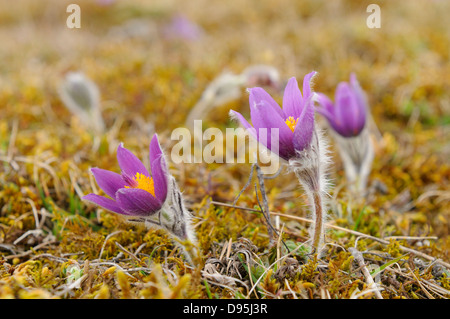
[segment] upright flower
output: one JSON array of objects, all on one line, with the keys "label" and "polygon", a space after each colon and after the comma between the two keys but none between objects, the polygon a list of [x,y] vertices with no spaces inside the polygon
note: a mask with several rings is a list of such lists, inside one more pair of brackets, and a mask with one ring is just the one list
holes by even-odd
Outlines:
[{"label": "upright flower", "polygon": [[[170,234],[182,241],[190,241],[195,244],[196,239],[190,224],[191,217],[184,205],[182,197],[175,180],[169,173],[165,157],[155,133],[150,144],[150,155],[151,173],[147,170],[143,163],[131,152],[119,144],[117,152],[117,159],[121,170],[121,174],[98,168],[92,168],[91,171],[100,187],[108,197],[92,194],[85,195],[82,199],[93,203],[109,211],[129,217],[131,221],[144,223],[147,227],[155,227],[164,229]],[[192,261],[191,254],[187,253],[187,257]]]},{"label": "upright flower", "polygon": [[343,161],[347,179],[351,185],[361,192],[365,191],[366,186],[374,155],[373,147],[366,124],[368,115],[367,99],[356,78],[356,76],[353,72],[350,77],[350,83],[344,82],[339,83],[336,89],[334,104],[326,95],[319,93],[318,98],[319,107],[317,108],[317,112],[326,118],[333,132],[334,139],[336,140],[339,152]]},{"label": "upright flower", "polygon": [[[297,153],[302,151],[310,145],[314,131],[314,114],[313,95],[310,88],[310,81],[317,72],[311,72],[304,77],[303,86],[303,97],[298,85],[297,81],[293,76],[288,82],[284,92],[283,101],[283,109],[278,104],[263,88],[257,87],[249,89],[250,114],[253,126],[238,112],[231,110],[230,116],[239,120],[242,125],[261,143],[269,149],[277,154],[281,158],[287,161],[297,156]],[[271,133],[274,129],[278,131],[279,143],[271,140]]]},{"label": "upright flower", "polygon": [[[235,118],[262,144],[287,162],[289,169],[295,173],[308,196],[314,222],[310,230],[312,239],[312,246],[319,254],[323,245],[325,216],[327,212],[325,202],[326,187],[328,186],[325,176],[325,171],[328,160],[326,152],[326,147],[321,134],[315,127],[314,112],[314,104],[315,94],[311,90],[311,80],[317,72],[311,72],[304,77],[303,84],[303,96],[294,77],[289,80],[284,92],[282,109],[267,92],[260,87],[249,89],[250,114],[253,126],[239,113],[231,110],[230,115]],[[279,131],[278,140],[274,139],[272,134],[266,131]]]}]

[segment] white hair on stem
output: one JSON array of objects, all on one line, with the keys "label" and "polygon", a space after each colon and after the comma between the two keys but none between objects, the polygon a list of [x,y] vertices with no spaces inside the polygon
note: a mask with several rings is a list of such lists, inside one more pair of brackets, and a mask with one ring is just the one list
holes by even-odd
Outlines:
[{"label": "white hair on stem", "polygon": [[327,170],[330,162],[327,142],[325,140],[321,131],[316,128],[314,130],[311,144],[304,150],[297,152],[297,156],[289,161],[289,169],[295,173],[307,195],[311,210],[311,216],[314,221],[311,225],[310,230],[310,235],[312,239],[312,246],[320,256],[322,247],[324,243],[325,228],[324,226],[328,216],[327,211],[329,194],[328,191],[330,183],[327,177]]},{"label": "white hair on stem", "polygon": [[338,147],[339,154],[343,162],[346,178],[350,186],[353,191],[359,193],[363,196],[365,195],[366,189],[374,158],[374,150],[373,143],[370,137],[369,130],[366,127],[358,136],[346,138],[334,133],[333,135]]},{"label": "white hair on stem", "polygon": [[194,266],[196,265],[200,252],[196,235],[192,223],[193,216],[185,206],[183,197],[174,177],[170,175],[168,177],[169,181],[167,198],[160,211],[148,217],[134,218],[129,219],[130,222],[143,223],[149,229],[162,229],[172,237],[177,247],[181,249],[188,262]]}]

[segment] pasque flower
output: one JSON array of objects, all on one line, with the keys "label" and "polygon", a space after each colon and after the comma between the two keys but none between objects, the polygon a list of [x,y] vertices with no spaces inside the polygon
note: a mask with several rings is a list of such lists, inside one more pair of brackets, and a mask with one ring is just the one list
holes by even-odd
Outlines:
[{"label": "pasque flower", "polygon": [[359,135],[365,126],[367,115],[367,104],[365,96],[353,72],[350,77],[350,83],[342,82],[338,84],[335,94],[335,104],[325,95],[321,93],[318,93],[318,101],[320,106],[317,110],[317,112],[323,115],[328,121],[333,130],[344,137],[353,137]]},{"label": "pasque flower", "polygon": [[353,72],[350,76],[350,83],[344,82],[339,83],[336,89],[334,103],[324,94],[318,93],[318,100],[319,106],[316,111],[326,118],[332,130],[332,134],[343,162],[347,181],[353,189],[362,193],[365,191],[367,182],[374,156],[373,144],[367,128],[367,124],[369,113],[367,100],[364,92],[360,86],[355,74]]},{"label": "pasque flower", "polygon": [[[314,109],[315,93],[310,89],[311,81],[316,72],[311,72],[304,77],[303,84],[303,96],[294,77],[289,80],[284,92],[282,109],[267,92],[260,88],[249,89],[250,114],[253,126],[238,112],[230,111],[230,115],[238,120],[258,141],[287,162],[288,168],[295,173],[308,197],[312,216],[314,222],[310,229],[312,240],[312,246],[319,254],[323,245],[324,233],[324,225],[327,212],[325,198],[328,184],[325,174],[328,159],[325,142],[321,133],[315,128]],[[279,130],[278,141],[274,140],[271,134],[266,131]]]},{"label": "pasque flower", "polygon": [[[149,157],[151,166],[150,173],[141,161],[121,144],[117,151],[117,159],[121,170],[121,174],[98,168],[92,168],[91,171],[100,187],[108,197],[92,194],[85,195],[82,199],[93,203],[109,211],[130,217],[130,221],[143,223],[150,228],[154,227],[163,229],[181,241],[196,245],[196,239],[190,222],[191,218],[190,212],[185,207],[183,199],[174,177],[170,175],[167,164],[156,133],[151,140]],[[196,247],[189,249],[183,246],[187,258],[191,262],[197,254]]]},{"label": "pasque flower", "polygon": [[[303,96],[298,86],[297,80],[293,77],[289,80],[285,89],[283,99],[283,108],[263,89],[259,87],[249,89],[250,116],[253,126],[238,112],[231,110],[230,115],[234,118],[238,119],[243,126],[262,144],[285,160],[288,160],[297,156],[297,152],[301,151],[308,147],[311,142],[314,130],[314,107],[312,99],[313,95],[310,88],[311,80],[317,72],[311,72],[304,77],[303,84]],[[277,128],[279,143],[272,141],[271,131]]]},{"label": "pasque flower", "polygon": [[168,172],[167,165],[158,141],[157,135],[155,134],[150,145],[150,151],[151,175],[144,165],[132,152],[120,145],[117,151],[117,159],[121,170],[121,174],[98,168],[92,168],[91,171],[95,178],[98,185],[110,198],[94,194],[90,194],[83,197],[83,199],[98,205],[110,211],[123,215],[145,217],[153,215],[160,211],[167,198],[168,190]]}]

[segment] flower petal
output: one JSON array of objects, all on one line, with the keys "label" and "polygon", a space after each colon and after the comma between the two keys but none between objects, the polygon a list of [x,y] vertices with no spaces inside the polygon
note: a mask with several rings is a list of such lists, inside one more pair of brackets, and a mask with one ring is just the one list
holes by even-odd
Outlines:
[{"label": "flower petal", "polygon": [[328,118],[328,116],[333,116],[334,112],[334,106],[332,101],[326,95],[321,93],[317,93],[317,98],[319,105],[319,106],[316,110],[321,114]]},{"label": "flower petal", "polygon": [[127,149],[123,147],[122,143],[118,146],[117,154],[117,158],[121,169],[127,176],[134,177],[138,173],[142,174],[146,176],[150,177],[148,172],[144,165],[132,152]]},{"label": "flower petal", "polygon": [[151,164],[155,159],[160,157],[163,153],[158,139],[158,135],[155,133],[152,138],[150,145],[149,158]]},{"label": "flower petal", "polygon": [[[279,114],[273,112],[270,106],[266,101],[261,101],[261,103],[256,105],[254,110],[252,113],[252,122],[257,130],[258,141],[284,159],[287,159],[296,154],[292,143],[293,133],[291,129],[287,125],[284,119],[279,116]],[[273,134],[272,129],[278,129],[278,141],[272,141],[271,135]],[[261,131],[265,129],[268,131]]]},{"label": "flower petal", "polygon": [[287,119],[287,117],[291,116],[295,119],[299,118],[304,106],[303,105],[303,99],[302,95],[298,86],[297,80],[293,77],[289,79],[289,80],[284,91],[283,102],[283,110]]},{"label": "flower petal", "polygon": [[115,198],[115,194],[118,189],[124,187],[125,183],[121,175],[110,171],[98,168],[92,168],[91,171],[98,185],[106,194],[112,198]]},{"label": "flower petal", "polygon": [[315,71],[312,72],[306,75],[305,76],[303,80],[303,99],[305,100],[309,98],[311,94],[311,86],[312,78],[318,73]]},{"label": "flower petal", "polygon": [[155,214],[162,206],[161,202],[148,192],[144,190],[135,188],[122,188],[117,191],[116,196],[116,200],[120,208],[129,215],[138,216],[147,216]]},{"label": "flower petal", "polygon": [[367,118],[368,106],[367,98],[356,77],[355,73],[351,73],[350,78],[350,84],[357,100],[360,111],[358,114],[358,123],[364,127]]},{"label": "flower petal", "polygon": [[88,201],[105,209],[116,213],[124,215],[129,215],[125,212],[124,212],[114,200],[98,195],[94,194],[89,194],[87,195],[82,197],[82,200]]},{"label": "flower petal", "polygon": [[355,73],[351,73],[350,78],[350,84],[353,91],[354,92],[359,104],[366,106],[367,104],[366,98],[365,94],[360,85],[359,82],[356,77]]},{"label": "flower petal", "polygon": [[156,198],[162,203],[164,203],[167,197],[168,190],[169,176],[168,168],[165,159],[164,155],[160,154],[159,158],[154,159],[151,164],[152,176],[154,183],[154,189]]},{"label": "flower petal", "polygon": [[358,114],[360,111],[358,107],[358,103],[351,88],[349,84],[345,82],[342,82],[338,84],[336,91],[335,119],[340,129],[339,133],[344,136],[347,137],[355,135],[355,131],[358,125],[357,120],[359,116]]},{"label": "flower petal", "polygon": [[168,167],[156,133],[155,133],[151,141],[150,146],[150,155],[149,157],[151,165],[151,172],[154,183],[155,195],[158,200],[162,203],[164,203],[166,199],[168,191],[168,175],[169,177]]},{"label": "flower petal", "polygon": [[285,119],[286,117],[283,110],[280,107],[276,101],[263,89],[259,87],[255,87],[248,90],[250,94],[249,95],[249,99],[250,109],[251,109],[257,105],[258,105],[263,101],[265,101],[275,113],[277,113],[281,118]]},{"label": "flower petal", "polygon": [[241,125],[255,138],[257,138],[256,131],[255,129],[240,113],[233,110],[230,110],[229,114],[232,119],[237,120],[241,123]]},{"label": "flower petal", "polygon": [[315,115],[314,109],[313,96],[310,96],[306,101],[303,111],[298,121],[294,131],[293,142],[294,149],[300,152],[310,145],[314,131],[314,113]]}]

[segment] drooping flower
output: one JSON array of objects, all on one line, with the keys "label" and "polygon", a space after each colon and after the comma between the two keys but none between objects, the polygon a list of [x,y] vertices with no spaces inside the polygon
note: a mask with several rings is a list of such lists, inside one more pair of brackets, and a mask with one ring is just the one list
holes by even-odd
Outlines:
[{"label": "drooping flower", "polygon": [[332,135],[337,145],[338,150],[343,163],[347,181],[352,189],[360,194],[364,194],[374,157],[374,153],[373,144],[367,127],[368,117],[370,115],[366,96],[359,84],[353,72],[350,77],[350,83],[342,82],[338,84],[335,95],[335,104],[324,94],[318,93],[318,101],[320,106],[317,108],[317,112],[326,118],[332,130]]},{"label": "drooping flower", "polygon": [[353,137],[359,135],[365,126],[367,115],[367,102],[364,94],[353,72],[350,77],[350,83],[342,82],[338,84],[335,94],[335,104],[324,94],[318,92],[318,100],[320,107],[317,108],[317,112],[323,115],[328,121],[333,130],[344,137]]},{"label": "drooping flower", "polygon": [[165,157],[158,140],[157,134],[154,135],[150,143],[150,153],[149,157],[151,166],[150,173],[142,162],[131,152],[119,144],[117,152],[117,158],[121,170],[121,174],[98,168],[92,168],[91,170],[99,186],[109,197],[92,194],[85,195],[82,199],[93,203],[109,211],[130,217],[130,221],[144,223],[146,227],[163,229],[176,238],[178,243],[184,251],[186,257],[192,264],[198,256],[198,248],[196,242],[196,237],[191,222],[192,216],[185,206],[183,198],[174,177],[169,172]]},{"label": "drooping flower", "polygon": [[94,194],[89,194],[81,198],[100,206],[110,211],[123,215],[145,217],[150,216],[156,213],[161,209],[167,198],[168,190],[168,172],[167,165],[158,141],[157,135],[155,134],[150,144],[150,153],[151,175],[144,165],[132,152],[120,145],[117,151],[117,159],[121,170],[121,174],[98,168],[92,168],[91,171],[95,178],[98,185],[110,198]]},{"label": "drooping flower", "polygon": [[[304,77],[303,84],[303,95],[298,86],[297,81],[293,76],[288,82],[284,92],[283,101],[283,109],[278,104],[264,89],[257,87],[249,89],[250,116],[253,126],[238,112],[231,110],[230,115],[234,118],[238,119],[245,128],[265,146],[287,161],[297,156],[297,152],[301,152],[309,146],[311,142],[314,130],[314,115],[313,94],[310,87],[311,81],[316,72],[311,72]],[[271,133],[272,129],[279,129],[279,142],[275,146],[271,140]],[[261,129],[265,129],[264,138],[261,138]]]}]

